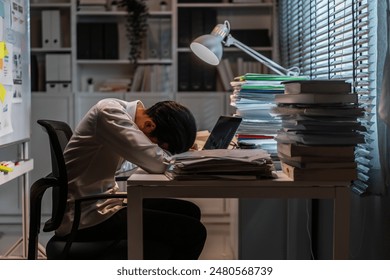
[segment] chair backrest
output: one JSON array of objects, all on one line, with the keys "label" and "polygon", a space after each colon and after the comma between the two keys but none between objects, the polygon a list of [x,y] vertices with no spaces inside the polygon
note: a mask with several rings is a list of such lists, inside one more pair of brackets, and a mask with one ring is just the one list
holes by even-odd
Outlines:
[{"label": "chair backrest", "polygon": [[68,182],[67,178],[67,174],[63,152],[72,135],[72,131],[68,124],[64,122],[52,120],[38,120],[37,122],[42,126],[49,136],[51,156],[52,172],[50,176],[55,178],[58,182],[59,187],[53,188],[52,195],[52,216],[45,224],[43,230],[44,232],[52,231],[58,228],[61,223],[65,210],[68,190],[67,187]]},{"label": "chair backrest", "polygon": [[67,175],[63,152],[68,142],[72,135],[72,131],[68,124],[59,121],[49,120],[38,120],[37,122],[42,126],[47,133],[49,137],[51,156],[52,173],[34,182],[30,189],[30,219],[29,232],[28,255],[28,259],[36,259],[38,252],[38,235],[40,231],[41,217],[41,209],[42,199],[47,189],[52,188],[52,208],[51,217],[44,225],[43,231],[48,232],[56,230],[59,226],[62,220],[65,210],[67,198]]}]

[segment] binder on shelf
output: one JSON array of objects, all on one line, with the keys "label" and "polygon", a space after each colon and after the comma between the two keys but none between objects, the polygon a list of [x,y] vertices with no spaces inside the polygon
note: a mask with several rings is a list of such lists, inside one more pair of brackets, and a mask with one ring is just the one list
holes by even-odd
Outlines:
[{"label": "binder on shelf", "polygon": [[168,18],[160,18],[159,31],[159,40],[158,44],[160,49],[159,53],[161,59],[170,59],[172,56],[171,35],[172,37],[171,26],[171,20]]},{"label": "binder on shelf", "polygon": [[238,57],[236,62],[237,66],[237,73],[241,75],[242,73],[246,73],[244,69],[244,61],[242,57]]},{"label": "binder on shelf", "polygon": [[165,92],[170,92],[173,90],[172,77],[173,73],[172,72],[172,65],[164,65],[163,68],[162,86],[162,91]]},{"label": "binder on shelf", "polygon": [[39,87],[39,73],[38,60],[37,55],[31,55],[31,91],[38,91]]},{"label": "binder on shelf", "polygon": [[178,20],[178,47],[189,47],[191,40],[190,38],[191,34],[191,14],[189,9],[179,9]]},{"label": "binder on shelf", "polygon": [[90,50],[91,49],[89,35],[90,23],[77,23],[77,58],[80,59],[88,59],[91,57]]},{"label": "binder on shelf", "polygon": [[145,66],[141,65],[138,65],[133,76],[131,87],[131,92],[135,92],[140,90],[143,81],[144,69]]},{"label": "binder on shelf", "polygon": [[157,83],[158,75],[157,70],[158,72],[157,65],[148,65],[149,79],[149,91],[152,92],[156,92],[157,90]]},{"label": "binder on shelf", "polygon": [[52,47],[51,40],[51,11],[47,10],[43,10],[41,13],[42,25],[41,23],[42,29],[42,47],[45,48],[50,48]]},{"label": "binder on shelf", "polygon": [[217,69],[219,76],[221,82],[224,90],[227,91],[229,91],[231,89],[231,85],[230,84],[231,80],[229,80],[225,67],[226,66],[222,63],[220,63],[217,65]]},{"label": "binder on shelf", "polygon": [[216,70],[214,66],[206,64],[203,64],[203,70],[202,68],[203,75],[203,79],[202,90],[209,91],[215,91],[216,89]]},{"label": "binder on shelf", "polygon": [[[204,31],[204,25],[203,11],[202,9],[194,8],[191,13],[191,36],[190,41],[191,41],[200,36],[205,34]],[[189,47],[189,44],[185,46],[185,47]],[[208,33],[210,32],[209,30]]]},{"label": "binder on shelf", "polygon": [[[212,9],[205,9],[207,10],[203,10],[203,34],[209,34],[217,24],[217,14],[216,10]],[[193,39],[195,39],[194,37]]]},{"label": "binder on shelf", "polygon": [[119,39],[118,31],[118,27],[117,23],[105,22],[107,23],[86,23],[82,22],[77,24],[77,59],[118,59],[119,55],[119,47],[118,43]]},{"label": "binder on shelf", "polygon": [[162,42],[159,41],[160,34],[160,22],[159,18],[149,18],[148,20],[148,24],[147,45],[147,57],[150,58],[155,58],[153,59],[159,58],[160,54],[159,53],[160,46]]},{"label": "binder on shelf", "polygon": [[[216,89],[216,84],[217,68],[216,70],[214,66],[209,65],[205,63],[202,63],[203,69],[203,87],[202,85],[203,90],[210,91],[215,91]],[[202,30],[203,28],[202,34],[206,34],[210,33],[215,26],[216,25],[216,21],[217,15],[216,10],[212,9],[207,9],[202,11],[203,25]]]},{"label": "binder on shelf", "polygon": [[57,54],[57,58],[58,63],[57,64],[59,68],[58,73],[59,71],[59,81],[64,82],[69,82],[72,80],[71,77],[71,55],[69,54]]},{"label": "binder on shelf", "polygon": [[38,73],[37,71],[38,76],[37,78],[38,86],[37,91],[44,91],[46,90],[45,77],[46,76],[45,71],[45,56],[39,56],[41,55],[37,56],[37,63]]},{"label": "binder on shelf", "polygon": [[191,76],[190,69],[192,67],[190,63],[190,54],[188,53],[179,53],[178,56],[178,87],[179,91],[189,91],[190,89],[190,74]]},{"label": "binder on shelf", "polygon": [[90,58],[93,59],[104,59],[104,52],[103,48],[104,38],[104,23],[91,23],[89,29],[90,50]]},{"label": "binder on shelf", "polygon": [[60,11],[58,10],[52,10],[51,13],[51,43],[53,48],[60,48],[61,46],[61,30]]},{"label": "binder on shelf", "polygon": [[119,39],[118,32],[118,27],[117,23],[104,23],[104,38],[103,42],[104,46],[103,45],[104,53],[104,58],[107,59],[118,59],[119,55],[119,50],[118,43]]},{"label": "binder on shelf", "polygon": [[189,82],[190,86],[190,91],[200,91],[204,90],[204,74],[205,64],[197,57],[192,53],[190,53],[190,63],[185,67],[190,67],[190,78]]},{"label": "binder on shelf", "polygon": [[58,54],[46,54],[45,58],[45,62],[46,72],[45,70],[46,76],[46,82],[55,82],[59,81],[59,74],[60,76],[59,70],[60,68],[58,58]]},{"label": "binder on shelf", "polygon": [[217,65],[217,69],[223,86],[224,91],[228,91],[232,90],[232,87],[230,83],[234,80],[233,70],[232,70],[229,59],[225,58]]},{"label": "binder on shelf", "polygon": [[61,32],[60,11],[58,10],[44,10],[41,12],[42,22],[42,47],[45,48],[60,48],[61,46]]},{"label": "binder on shelf", "polygon": [[46,81],[49,82],[70,82],[71,80],[71,55],[69,54],[46,54]]},{"label": "binder on shelf", "polygon": [[234,80],[234,76],[233,72],[229,59],[226,58],[221,61],[223,64],[228,78],[229,82]]},{"label": "binder on shelf", "polygon": [[146,65],[144,66],[145,68],[143,74],[141,89],[141,91],[148,92],[152,91],[151,90],[151,65]]},{"label": "binder on shelf", "polygon": [[45,58],[46,76],[46,85],[45,90],[50,93],[63,92],[63,93],[71,91],[71,54],[46,54]]}]

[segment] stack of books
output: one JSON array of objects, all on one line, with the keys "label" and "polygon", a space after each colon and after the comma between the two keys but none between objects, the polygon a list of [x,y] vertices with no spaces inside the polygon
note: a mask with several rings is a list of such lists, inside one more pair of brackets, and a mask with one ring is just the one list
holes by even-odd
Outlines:
[{"label": "stack of books", "polygon": [[357,172],[354,151],[355,146],[365,141],[364,134],[365,128],[358,120],[365,114],[364,109],[359,107],[357,94],[351,92],[351,84],[343,80],[302,80],[284,82],[285,89],[283,94],[275,95],[276,107],[272,108],[272,112],[282,120],[281,127],[275,138],[277,142],[277,150],[283,171],[291,178],[295,180],[356,180]]},{"label": "stack of books", "polygon": [[275,106],[274,100],[276,94],[284,93],[284,81],[292,81],[306,79],[305,77],[296,77],[265,74],[248,73],[235,78],[231,83],[233,90],[231,97],[231,106],[236,107],[236,115],[240,116],[243,120],[237,132],[237,138],[238,142],[241,147],[254,147],[267,150],[272,156],[276,156],[276,143],[274,139],[278,131],[281,127],[281,120],[275,117],[270,114],[272,107]]}]

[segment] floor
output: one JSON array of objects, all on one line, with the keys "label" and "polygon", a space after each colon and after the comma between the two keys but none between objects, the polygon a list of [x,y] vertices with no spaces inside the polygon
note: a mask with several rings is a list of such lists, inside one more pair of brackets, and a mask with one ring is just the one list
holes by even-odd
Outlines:
[{"label": "floor", "polygon": [[[205,247],[200,257],[201,260],[233,259],[233,254],[230,245],[229,230],[227,225],[215,224],[206,225],[208,232],[208,237],[206,241]],[[14,244],[18,242],[22,232],[21,225],[8,225],[4,224],[0,226],[0,259],[5,255]],[[11,255],[11,258],[19,259],[22,254],[21,246],[17,246]],[[50,234],[44,233],[40,233],[40,243],[44,246],[50,237]]]}]

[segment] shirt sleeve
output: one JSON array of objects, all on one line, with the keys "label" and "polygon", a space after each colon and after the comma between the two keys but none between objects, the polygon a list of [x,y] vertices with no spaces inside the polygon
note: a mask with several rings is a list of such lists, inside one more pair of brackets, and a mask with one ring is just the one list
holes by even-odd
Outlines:
[{"label": "shirt sleeve", "polygon": [[149,139],[137,126],[132,118],[125,109],[118,103],[114,101],[110,101],[106,103],[100,103],[97,105],[98,113],[96,125],[96,133],[99,140],[105,145],[109,147],[120,156],[142,168],[150,173],[164,173],[166,169],[169,158],[168,154],[156,144],[152,143]]}]

